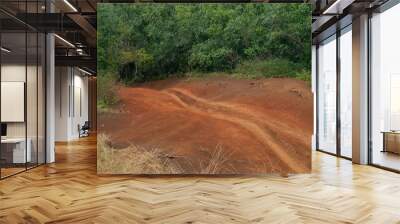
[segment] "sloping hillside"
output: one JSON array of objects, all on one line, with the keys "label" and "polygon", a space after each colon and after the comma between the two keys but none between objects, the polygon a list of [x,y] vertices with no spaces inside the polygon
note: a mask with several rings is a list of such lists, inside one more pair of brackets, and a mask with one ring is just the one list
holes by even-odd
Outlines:
[{"label": "sloping hillside", "polygon": [[[194,174],[200,173],[221,174],[249,174],[270,172],[293,173],[302,173],[310,171],[311,157],[312,110],[312,95],[309,87],[305,82],[289,78],[274,79],[244,80],[218,77],[204,79],[156,81],[133,87],[121,87],[119,91],[120,105],[107,112],[102,112],[99,116],[100,132],[108,137],[108,150],[112,150],[113,156],[118,157],[118,169],[104,157],[101,173],[171,173]],[[173,166],[174,169],[153,170],[148,165],[156,160],[164,167]],[[157,153],[147,158],[148,162],[143,156],[147,152]]]}]

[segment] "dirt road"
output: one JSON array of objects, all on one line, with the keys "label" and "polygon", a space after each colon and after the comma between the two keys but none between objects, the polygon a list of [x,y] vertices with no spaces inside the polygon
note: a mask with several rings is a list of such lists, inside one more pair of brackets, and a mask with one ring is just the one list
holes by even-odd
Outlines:
[{"label": "dirt road", "polygon": [[312,111],[312,96],[309,86],[304,82],[292,79],[277,79],[243,80],[224,78],[211,78],[199,80],[170,80],[153,82],[134,87],[121,87],[119,94],[121,102],[114,112],[99,114],[100,132],[110,135],[114,148],[123,148],[132,144],[139,145],[144,148],[156,148],[161,150],[169,157],[178,162],[186,174],[199,173],[203,166],[218,153],[219,159],[223,159],[223,165],[219,168],[218,173],[225,174],[259,174],[268,172],[301,173],[310,171],[311,155]]}]

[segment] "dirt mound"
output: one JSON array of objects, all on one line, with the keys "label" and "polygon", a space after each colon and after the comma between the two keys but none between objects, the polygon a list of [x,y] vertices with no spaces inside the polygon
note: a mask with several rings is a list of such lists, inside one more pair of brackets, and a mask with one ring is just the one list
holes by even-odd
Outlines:
[{"label": "dirt mound", "polygon": [[301,173],[310,171],[311,157],[312,109],[312,96],[309,86],[304,82],[292,79],[275,79],[243,80],[224,78],[211,78],[207,79],[155,81],[134,87],[121,87],[119,91],[121,102],[112,112],[99,114],[99,121],[100,132],[110,136],[113,148],[120,149],[134,145],[149,149],[161,149],[170,160],[182,167],[182,172],[186,174],[207,173],[212,167],[213,173],[230,174],[230,173],[253,174],[270,172]]}]

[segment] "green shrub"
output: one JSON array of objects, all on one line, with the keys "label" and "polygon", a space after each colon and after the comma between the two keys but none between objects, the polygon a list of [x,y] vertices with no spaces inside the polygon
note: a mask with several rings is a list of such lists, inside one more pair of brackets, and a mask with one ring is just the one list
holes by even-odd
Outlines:
[{"label": "green shrub", "polygon": [[236,67],[235,73],[243,74],[248,77],[265,77],[269,78],[278,77],[296,77],[296,75],[302,68],[301,66],[285,59],[268,59],[264,60],[245,61]]},{"label": "green shrub", "polygon": [[142,82],[151,80],[152,77],[147,77],[145,72],[151,71],[151,66],[154,62],[153,55],[149,54],[144,48],[136,50],[127,50],[121,52],[121,62],[118,73],[119,75],[119,81],[125,84],[129,85],[133,84],[137,82]]},{"label": "green shrub", "polygon": [[99,75],[97,80],[97,84],[98,106],[101,108],[108,107],[117,103],[118,102],[118,98],[117,94],[118,86],[117,78],[111,73],[106,73],[103,75]]},{"label": "green shrub", "polygon": [[235,67],[238,60],[237,54],[231,49],[223,47],[216,49],[209,45],[198,45],[194,46],[191,54],[189,58],[189,66],[194,70],[205,72],[219,71],[223,71],[230,70]]},{"label": "green shrub", "polygon": [[311,72],[308,70],[303,70],[301,71],[296,74],[296,78],[307,82],[307,83],[311,84]]}]

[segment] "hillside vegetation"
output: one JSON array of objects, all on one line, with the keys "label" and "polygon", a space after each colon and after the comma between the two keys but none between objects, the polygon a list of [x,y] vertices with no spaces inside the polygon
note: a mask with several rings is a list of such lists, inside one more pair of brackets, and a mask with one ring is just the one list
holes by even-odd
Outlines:
[{"label": "hillside vegetation", "polygon": [[262,77],[291,77],[309,80],[311,39],[310,32],[311,15],[309,4],[252,4],[99,4],[98,11],[98,57],[99,83],[99,99],[101,104],[107,105],[117,102],[113,85],[119,82],[128,85],[135,83],[168,78],[172,76],[178,77],[196,73],[205,76],[210,73],[220,72],[230,74],[237,77],[253,78]]}]

